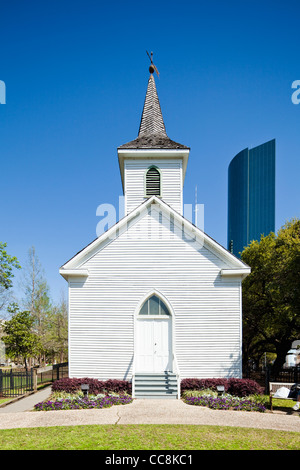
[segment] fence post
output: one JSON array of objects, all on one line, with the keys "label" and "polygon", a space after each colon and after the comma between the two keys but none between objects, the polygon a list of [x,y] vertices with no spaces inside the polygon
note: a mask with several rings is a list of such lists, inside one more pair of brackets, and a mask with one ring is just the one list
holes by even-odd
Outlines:
[{"label": "fence post", "polygon": [[270,367],[267,365],[265,369],[265,393],[266,395],[269,394],[269,389],[270,373]]},{"label": "fence post", "polygon": [[2,396],[3,390],[3,373],[1,368],[0,370],[0,396]]},{"label": "fence post", "polygon": [[298,383],[298,369],[297,364],[294,369],[294,382],[297,383]]},{"label": "fence post", "polygon": [[37,389],[37,370],[36,368],[32,368],[33,380],[33,389],[36,393]]},{"label": "fence post", "polygon": [[32,373],[32,368],[29,370],[27,370],[26,369],[24,377],[23,374],[22,374],[21,378],[25,377],[25,387],[26,389],[30,388],[30,390],[33,390]]},{"label": "fence post", "polygon": [[10,389],[13,390],[13,394],[14,392],[14,380],[13,369],[11,369],[10,372]]}]

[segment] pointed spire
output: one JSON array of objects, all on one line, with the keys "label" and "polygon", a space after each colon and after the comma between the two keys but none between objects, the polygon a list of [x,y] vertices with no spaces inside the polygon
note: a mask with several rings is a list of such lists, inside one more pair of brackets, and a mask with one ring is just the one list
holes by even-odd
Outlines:
[{"label": "pointed spire", "polygon": [[140,124],[139,132],[138,136],[140,137],[152,135],[158,135],[163,137],[167,137],[164,123],[159,100],[158,97],[154,77],[152,73],[151,73],[148,81],[148,85],[146,94],[142,116]]},{"label": "pointed spire", "polygon": [[171,140],[167,135],[158,96],[155,82],[153,74],[155,70],[158,75],[158,71],[154,64],[152,59],[153,53],[151,53],[151,59],[148,51],[147,53],[152,63],[149,68],[150,76],[148,82],[147,90],[139,129],[138,138],[119,147],[120,149],[124,148],[140,149],[145,148],[174,149],[187,149],[190,148]]}]

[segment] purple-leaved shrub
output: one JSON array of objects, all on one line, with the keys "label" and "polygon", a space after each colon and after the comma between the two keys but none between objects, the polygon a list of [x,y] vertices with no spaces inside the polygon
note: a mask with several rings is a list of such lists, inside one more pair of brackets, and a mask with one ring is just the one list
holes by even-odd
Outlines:
[{"label": "purple-leaved shrub", "polygon": [[181,380],[181,392],[189,390],[199,390],[210,389],[217,392],[217,385],[223,385],[225,392],[238,397],[243,397],[251,395],[256,395],[263,394],[264,390],[258,383],[252,380],[248,379],[228,378],[212,378],[202,379],[193,378],[189,378]]},{"label": "purple-leaved shrub", "polygon": [[129,381],[122,380],[110,379],[106,381],[101,381],[96,379],[88,378],[63,378],[56,381],[52,384],[52,392],[58,392],[75,393],[81,390],[81,384],[89,384],[89,394],[96,395],[102,393],[111,393],[124,394],[126,393],[130,395],[132,392],[132,387]]}]

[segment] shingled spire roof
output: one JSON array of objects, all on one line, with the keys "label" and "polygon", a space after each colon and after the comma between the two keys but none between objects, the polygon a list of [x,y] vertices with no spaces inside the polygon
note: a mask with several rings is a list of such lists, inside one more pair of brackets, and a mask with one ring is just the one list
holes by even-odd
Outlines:
[{"label": "shingled spire roof", "polygon": [[143,111],[141,119],[138,137],[134,140],[127,143],[119,147],[119,149],[188,149],[188,147],[173,141],[168,137],[166,131],[162,115],[160,104],[157,93],[153,72],[152,73],[150,68],[150,73]]},{"label": "shingled spire roof", "polygon": [[167,137],[167,136],[163,119],[160,104],[158,97],[154,78],[153,74],[151,74],[148,81],[148,85],[145,100],[139,131],[139,137],[150,135],[159,135],[162,137]]}]

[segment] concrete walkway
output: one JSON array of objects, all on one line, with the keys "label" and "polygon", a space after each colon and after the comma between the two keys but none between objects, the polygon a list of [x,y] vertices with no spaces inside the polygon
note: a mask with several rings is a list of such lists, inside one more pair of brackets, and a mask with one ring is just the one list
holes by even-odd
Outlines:
[{"label": "concrete walkway", "polygon": [[188,405],[180,400],[156,399],[136,399],[131,404],[114,406],[110,408],[81,410],[53,411],[32,411],[34,404],[47,399],[51,391],[50,387],[0,409],[0,429],[7,429],[27,427],[68,426],[95,424],[113,424],[117,425],[124,424],[181,424],[204,425],[232,426],[300,432],[300,416],[298,412],[288,414],[281,412],[267,413],[235,411],[213,410],[208,408]]},{"label": "concrete walkway", "polygon": [[51,392],[51,385],[41,390],[26,397],[21,398],[14,401],[13,403],[0,407],[0,422],[1,420],[1,413],[11,413],[29,411],[33,409],[34,405],[45,400],[50,396]]}]

